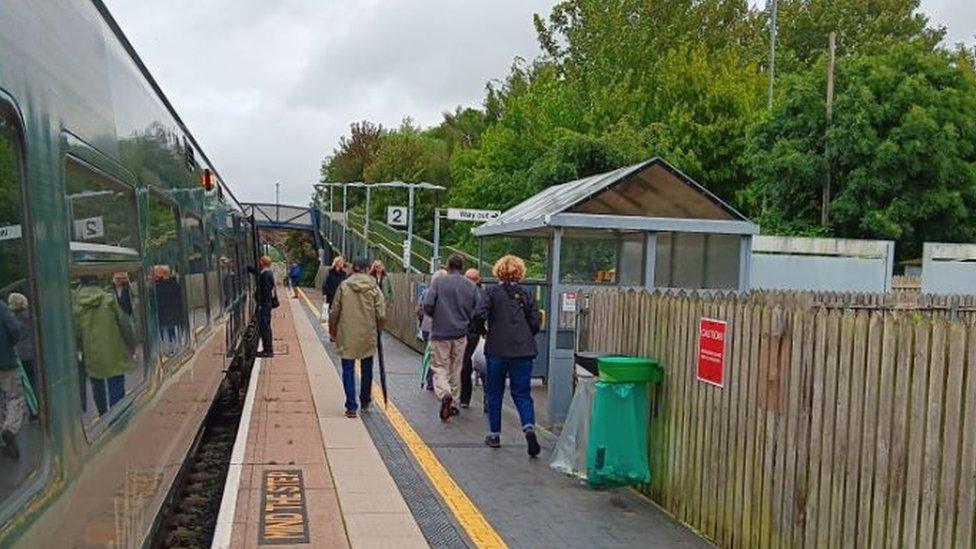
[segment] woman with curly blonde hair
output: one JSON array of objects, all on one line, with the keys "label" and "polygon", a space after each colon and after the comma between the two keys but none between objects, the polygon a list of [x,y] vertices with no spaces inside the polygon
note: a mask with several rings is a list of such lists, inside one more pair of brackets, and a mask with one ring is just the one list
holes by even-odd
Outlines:
[{"label": "woman with curly blonde hair", "polygon": [[493,267],[493,274],[500,282],[486,292],[487,304],[487,334],[485,346],[486,368],[486,389],[489,419],[489,432],[484,442],[493,449],[500,446],[502,400],[507,378],[510,383],[511,395],[518,411],[527,446],[529,456],[536,457],[541,450],[534,429],[534,405],[530,388],[533,365],[537,353],[535,335],[540,331],[541,317],[536,298],[520,283],[525,276],[526,269],[523,259],[513,255],[506,255],[499,259]]}]

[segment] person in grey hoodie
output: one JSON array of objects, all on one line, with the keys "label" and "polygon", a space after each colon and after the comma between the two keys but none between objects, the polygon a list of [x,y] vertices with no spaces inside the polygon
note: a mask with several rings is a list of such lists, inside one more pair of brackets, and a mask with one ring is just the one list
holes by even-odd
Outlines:
[{"label": "person in grey hoodie", "polygon": [[455,253],[447,261],[447,274],[433,280],[424,297],[423,303],[425,312],[432,318],[430,338],[433,351],[432,369],[435,393],[441,404],[439,415],[442,421],[446,421],[453,415],[459,414],[457,407],[460,397],[460,375],[469,326],[473,318],[484,306],[481,294],[475,284],[463,276],[463,259]]}]

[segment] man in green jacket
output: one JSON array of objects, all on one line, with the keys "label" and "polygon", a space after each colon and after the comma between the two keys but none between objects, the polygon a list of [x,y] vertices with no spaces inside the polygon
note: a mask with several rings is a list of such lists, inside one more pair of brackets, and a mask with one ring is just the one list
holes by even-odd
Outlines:
[{"label": "man in green jacket", "polygon": [[19,361],[15,348],[21,333],[21,326],[10,311],[6,303],[0,300],[0,437],[4,441],[3,453],[10,458],[19,459],[19,449],[16,442],[16,435],[22,426],[25,412],[25,404],[19,368]]},{"label": "man in green jacket", "polygon": [[[81,285],[75,292],[73,306],[76,336],[79,343],[85,370],[90,379],[94,400],[100,416],[125,396],[125,373],[134,367],[133,355],[137,344],[132,324],[114,296],[98,286],[98,276],[81,276]],[[109,396],[106,402],[106,384]]]},{"label": "man in green jacket", "polygon": [[355,418],[357,413],[355,378],[355,362],[359,359],[361,370],[361,384],[359,399],[363,411],[367,410],[371,400],[372,371],[373,357],[377,348],[377,333],[382,330],[386,317],[386,306],[384,297],[374,278],[367,274],[370,264],[364,259],[356,259],[353,264],[353,274],[341,283],[332,302],[329,317],[330,336],[335,343],[341,359],[343,384],[346,397],[345,403],[346,417]]}]

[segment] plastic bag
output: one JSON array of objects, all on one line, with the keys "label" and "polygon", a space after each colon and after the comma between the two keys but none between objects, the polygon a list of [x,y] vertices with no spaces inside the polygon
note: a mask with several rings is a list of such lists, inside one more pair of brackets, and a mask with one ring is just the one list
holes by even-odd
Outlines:
[{"label": "plastic bag", "polygon": [[329,305],[327,301],[323,300],[320,313],[320,322],[328,322],[329,314]]},{"label": "plastic bag", "polygon": [[593,487],[624,486],[646,483],[651,480],[648,459],[648,431],[649,409],[647,383],[611,383],[599,381],[595,385],[595,397],[587,450],[587,483]]},{"label": "plastic bag", "polygon": [[574,394],[561,432],[553,451],[550,467],[560,472],[587,480],[587,450],[589,437],[592,409],[594,400],[596,377],[580,377]]}]

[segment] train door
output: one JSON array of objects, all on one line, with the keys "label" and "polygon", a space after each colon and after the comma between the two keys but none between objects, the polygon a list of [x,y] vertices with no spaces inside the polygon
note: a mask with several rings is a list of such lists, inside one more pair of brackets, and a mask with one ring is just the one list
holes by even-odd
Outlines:
[{"label": "train door", "polygon": [[12,514],[20,510],[28,497],[38,490],[43,479],[41,473],[47,448],[44,381],[41,350],[38,339],[39,304],[36,300],[34,262],[31,245],[33,233],[24,192],[25,188],[24,149],[17,117],[0,102],[0,403],[0,523],[5,523]]}]

